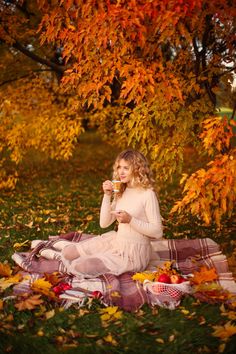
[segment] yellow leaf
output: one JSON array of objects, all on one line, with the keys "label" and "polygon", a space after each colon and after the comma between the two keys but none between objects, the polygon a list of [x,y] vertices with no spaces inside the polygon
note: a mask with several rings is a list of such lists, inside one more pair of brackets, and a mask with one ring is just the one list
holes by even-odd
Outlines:
[{"label": "yellow leaf", "polygon": [[108,343],[112,344],[113,345],[117,345],[118,344],[116,340],[114,339],[110,333],[105,337],[103,338],[105,342],[106,341]]},{"label": "yellow leaf", "polygon": [[164,340],[161,338],[157,338],[155,341],[161,344],[164,344]]},{"label": "yellow leaf", "polygon": [[22,275],[18,273],[18,274],[15,275],[11,277],[5,279],[5,278],[0,279],[0,287],[3,291],[4,290],[11,286],[12,285],[17,283],[21,281],[23,277],[22,276]]},{"label": "yellow leaf", "polygon": [[212,334],[213,336],[221,338],[223,341],[227,341],[229,337],[230,337],[236,334],[236,326],[234,325],[229,321],[225,325],[221,326],[213,326],[214,331],[215,330]]},{"label": "yellow leaf", "polygon": [[101,320],[104,321],[114,321],[121,318],[122,316],[122,311],[118,310],[118,306],[110,306],[104,309],[100,309],[101,316]]},{"label": "yellow leaf", "polygon": [[23,247],[24,246],[28,245],[30,241],[28,240],[25,241],[21,243],[15,243],[13,246],[14,249],[17,250]]},{"label": "yellow leaf", "polygon": [[114,291],[111,293],[111,297],[121,297],[120,293],[116,291]]},{"label": "yellow leaf", "polygon": [[31,284],[31,289],[36,292],[40,293],[52,298],[52,299],[56,299],[56,296],[54,292],[52,290],[51,292],[52,285],[51,283],[45,280],[45,278],[42,278],[35,281]]},{"label": "yellow leaf", "polygon": [[51,319],[50,318],[54,317],[55,313],[55,310],[53,309],[49,311],[48,310],[45,314],[45,318],[47,319]]},{"label": "yellow leaf", "polygon": [[86,218],[87,221],[89,221],[93,220],[93,215],[88,215]]},{"label": "yellow leaf", "polygon": [[123,318],[122,317],[122,311],[118,311],[114,314],[114,318],[119,319]]},{"label": "yellow leaf", "polygon": [[138,280],[136,281],[144,282],[144,280],[148,280],[153,281],[155,278],[155,273],[149,273],[143,272],[141,273],[135,273],[132,277],[133,280]]},{"label": "yellow leaf", "polygon": [[40,278],[42,279],[35,280],[31,285],[31,289],[35,291],[48,290],[52,287],[52,284],[48,281],[44,279],[46,278]]},{"label": "yellow leaf", "polygon": [[110,319],[110,315],[106,313],[101,315],[101,320],[104,321],[108,321]]},{"label": "yellow leaf", "polygon": [[189,310],[183,309],[180,311],[185,315],[189,314]]},{"label": "yellow leaf", "polygon": [[38,329],[37,335],[40,337],[44,336],[44,332],[41,328],[39,331]]}]

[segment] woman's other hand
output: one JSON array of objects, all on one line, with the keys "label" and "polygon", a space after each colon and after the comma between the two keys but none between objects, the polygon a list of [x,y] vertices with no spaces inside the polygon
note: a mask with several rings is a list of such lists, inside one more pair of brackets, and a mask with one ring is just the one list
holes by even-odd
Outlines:
[{"label": "woman's other hand", "polygon": [[104,194],[108,195],[112,195],[113,187],[113,185],[111,181],[109,180],[107,180],[103,182],[102,186]]},{"label": "woman's other hand", "polygon": [[131,219],[132,218],[130,214],[125,211],[118,211],[116,214],[117,221],[120,223],[130,223]]}]

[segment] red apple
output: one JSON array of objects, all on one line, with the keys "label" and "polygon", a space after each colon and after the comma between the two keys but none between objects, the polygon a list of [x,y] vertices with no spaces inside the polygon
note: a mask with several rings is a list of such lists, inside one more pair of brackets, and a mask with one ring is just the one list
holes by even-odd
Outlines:
[{"label": "red apple", "polygon": [[101,292],[99,291],[93,291],[92,294],[93,298],[98,299],[99,299],[103,296]]},{"label": "red apple", "polygon": [[164,273],[162,273],[162,275],[161,273],[157,279],[158,282],[166,283],[170,283],[171,281],[170,276],[168,274]]},{"label": "red apple", "polygon": [[174,284],[179,284],[181,281],[181,277],[180,276],[176,274],[172,274],[170,277],[171,283]]},{"label": "red apple", "polygon": [[182,283],[187,281],[188,280],[182,277],[180,277],[180,279],[179,283]]}]

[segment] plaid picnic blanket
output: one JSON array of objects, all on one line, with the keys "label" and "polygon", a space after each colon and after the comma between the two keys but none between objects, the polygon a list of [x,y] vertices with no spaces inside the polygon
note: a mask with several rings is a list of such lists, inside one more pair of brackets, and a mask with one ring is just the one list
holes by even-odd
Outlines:
[{"label": "plaid picnic blanket", "polygon": [[[84,298],[96,291],[102,292],[103,296],[102,301],[107,305],[119,306],[127,311],[134,311],[141,307],[144,303],[151,304],[151,299],[140,283],[133,280],[131,276],[135,273],[129,272],[117,276],[110,274],[105,274],[97,278],[91,279],[79,279],[75,276],[66,274],[63,264],[59,258],[50,260],[38,256],[42,250],[49,249],[53,249],[53,244],[59,240],[66,240],[75,242],[79,242],[94,236],[75,232],[62,235],[49,237],[49,241],[41,241],[31,252],[15,253],[13,256],[14,261],[23,269],[25,274],[29,276],[27,280],[15,286],[15,293],[25,292],[30,286],[30,282],[41,277],[46,273],[61,272],[65,277],[65,281],[71,285],[71,289],[65,292],[61,297],[63,299],[65,307],[69,307],[73,303],[83,304]],[[211,239],[207,238],[201,239],[163,239],[152,242],[153,252],[151,260],[147,270],[154,271],[157,266],[161,266],[167,260],[175,260],[175,266],[184,274],[189,274],[203,265],[215,268],[218,275],[218,283],[224,288],[236,294],[236,284],[228,266],[226,256],[222,254],[219,245]]]}]

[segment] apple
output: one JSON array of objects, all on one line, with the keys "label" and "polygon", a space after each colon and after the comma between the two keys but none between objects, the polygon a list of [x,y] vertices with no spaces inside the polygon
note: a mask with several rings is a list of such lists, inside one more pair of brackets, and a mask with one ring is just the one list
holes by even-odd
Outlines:
[{"label": "apple", "polygon": [[180,276],[176,274],[172,274],[170,277],[171,283],[174,284],[179,284],[181,281],[181,277]]},{"label": "apple", "polygon": [[93,291],[92,293],[92,297],[96,299],[99,299],[103,296],[101,292],[99,291]]},{"label": "apple", "polygon": [[182,283],[188,281],[188,280],[182,277],[180,277],[180,282],[178,283]]},{"label": "apple", "polygon": [[159,275],[157,279],[158,282],[167,283],[171,283],[171,280],[169,275],[165,273],[163,273]]}]

